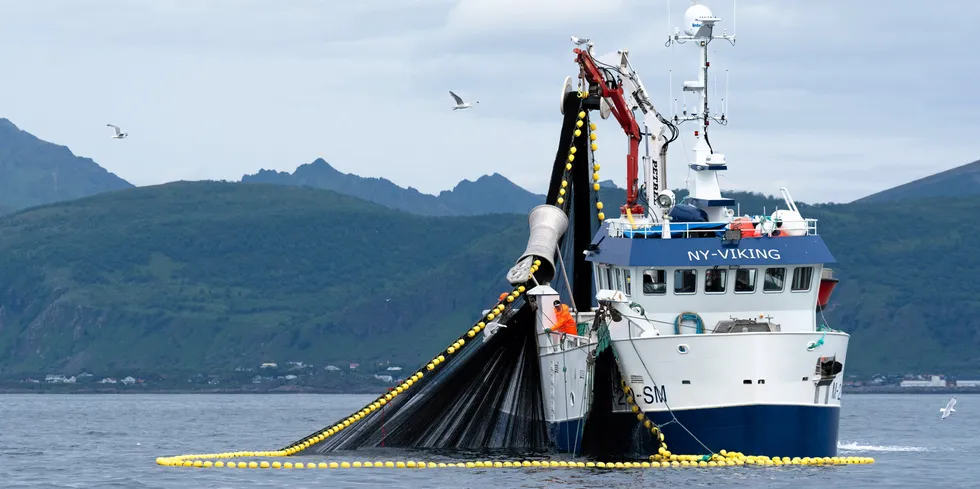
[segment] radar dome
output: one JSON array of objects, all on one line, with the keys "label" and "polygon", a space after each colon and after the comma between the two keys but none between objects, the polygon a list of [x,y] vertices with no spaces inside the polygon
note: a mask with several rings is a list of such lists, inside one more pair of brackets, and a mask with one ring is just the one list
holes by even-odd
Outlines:
[{"label": "radar dome", "polygon": [[688,8],[684,15],[685,23],[685,33],[690,36],[695,35],[702,26],[703,24],[700,20],[707,18],[712,18],[713,16],[709,8],[704,5],[696,4]]}]

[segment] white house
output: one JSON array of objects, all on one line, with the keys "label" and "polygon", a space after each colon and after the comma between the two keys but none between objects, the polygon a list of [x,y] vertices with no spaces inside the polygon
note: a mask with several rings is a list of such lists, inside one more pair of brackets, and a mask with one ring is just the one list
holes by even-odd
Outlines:
[{"label": "white house", "polygon": [[62,375],[48,374],[45,378],[45,382],[50,383],[76,383],[76,377],[72,376],[67,378]]},{"label": "white house", "polygon": [[930,380],[903,380],[900,385],[902,387],[946,387],[946,382],[938,375],[932,375]]}]

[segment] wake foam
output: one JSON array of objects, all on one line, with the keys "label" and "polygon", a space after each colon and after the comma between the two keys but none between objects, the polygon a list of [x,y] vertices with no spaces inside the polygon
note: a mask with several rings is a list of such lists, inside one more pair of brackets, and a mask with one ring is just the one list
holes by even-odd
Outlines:
[{"label": "wake foam", "polygon": [[878,445],[869,445],[858,442],[850,442],[844,443],[838,442],[838,449],[842,451],[851,452],[925,452],[932,450],[924,447],[906,446]]}]

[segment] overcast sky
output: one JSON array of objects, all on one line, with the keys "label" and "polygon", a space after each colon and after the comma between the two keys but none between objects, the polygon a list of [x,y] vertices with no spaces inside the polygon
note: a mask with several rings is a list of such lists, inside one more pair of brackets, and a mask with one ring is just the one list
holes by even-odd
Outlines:
[{"label": "overcast sky", "polygon": [[[453,187],[458,181],[496,172],[533,191],[545,193],[560,127],[559,98],[564,76],[576,74],[569,34],[593,39],[598,54],[627,48],[660,112],[670,113],[668,73],[673,68],[674,95],[684,80],[696,78],[696,48],[690,44],[666,48],[668,2],[643,0],[0,0],[0,115],[45,140],[67,146],[138,186],[177,180],[236,179],[262,168],[290,171],[321,156],[343,172],[380,177],[430,193]],[[980,119],[977,115],[978,42],[974,34],[980,3],[970,0],[944,2],[942,8],[905,0],[743,0],[738,2],[736,47],[716,40],[710,54],[718,92],[725,91],[724,70],[730,71],[728,127],[712,126],[711,142],[730,162],[722,187],[775,193],[786,184],[797,199],[809,202],[846,201],[980,158]],[[626,137],[613,119],[598,122],[602,176],[624,185]],[[674,144],[668,177],[671,187],[684,187],[694,127],[682,124],[684,139]],[[481,102],[476,109],[453,112],[449,90]],[[733,29],[731,0],[704,2]],[[680,25],[688,0],[672,0],[672,25]],[[106,122],[122,126],[131,135],[127,140],[110,140]]]}]

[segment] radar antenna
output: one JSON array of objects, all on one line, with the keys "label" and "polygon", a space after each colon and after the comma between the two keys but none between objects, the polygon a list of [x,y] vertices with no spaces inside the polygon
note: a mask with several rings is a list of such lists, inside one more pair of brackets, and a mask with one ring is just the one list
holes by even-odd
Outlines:
[{"label": "radar antenna", "polygon": [[[715,111],[714,116],[709,106],[709,71],[708,48],[712,40],[721,39],[728,41],[731,45],[735,46],[735,36],[723,29],[720,35],[715,33],[716,24],[722,20],[715,16],[708,7],[695,1],[684,13],[683,33],[676,27],[665,44],[669,48],[673,43],[684,44],[692,40],[699,48],[699,64],[698,79],[684,82],[682,92],[691,92],[699,101],[693,110],[688,111],[685,104],[685,110],[679,115],[675,112],[672,119],[676,125],[691,121],[696,122],[697,127],[693,134],[697,140],[694,146],[695,159],[690,167],[694,172],[693,186],[688,201],[706,212],[710,221],[723,221],[727,213],[725,205],[734,205],[734,200],[721,198],[717,172],[728,168],[723,155],[715,153],[709,139],[708,131],[709,125],[713,121],[723,126],[727,125],[729,118],[727,114],[728,100],[728,76],[726,70],[726,80],[725,95],[721,102],[721,111]],[[736,0],[732,0],[734,9]]]}]

